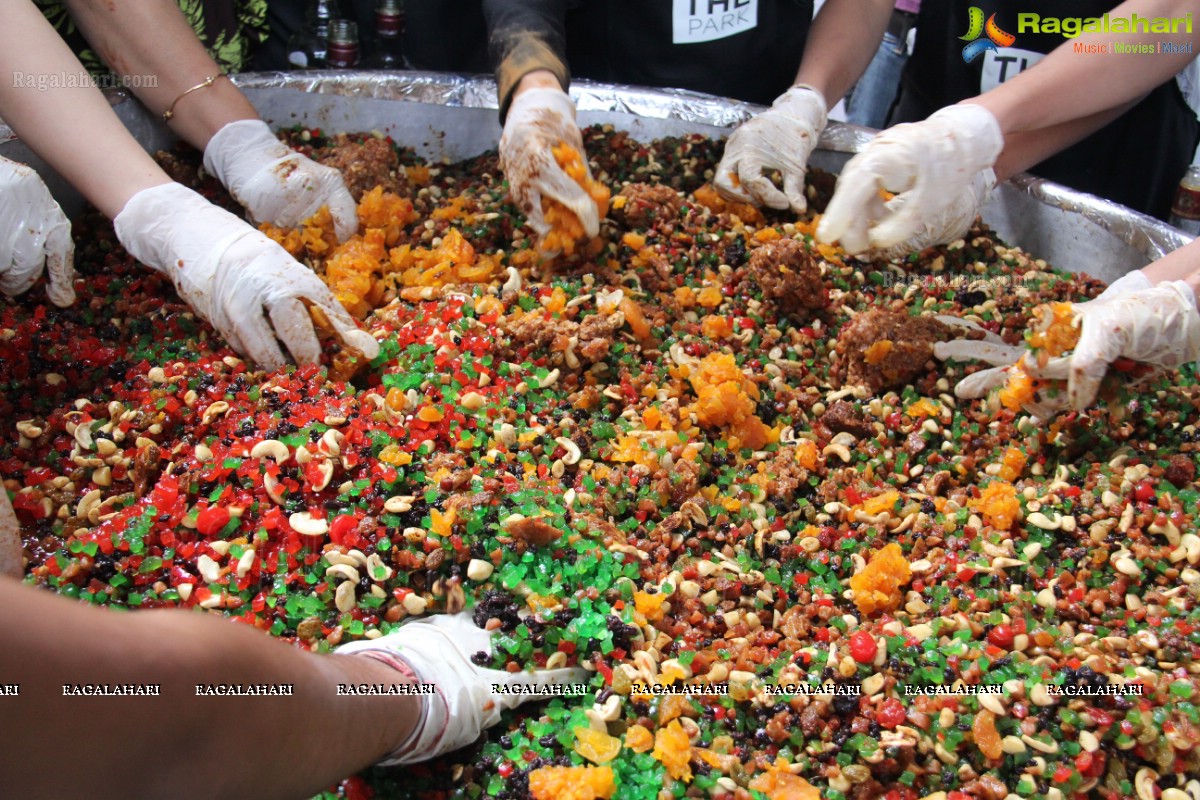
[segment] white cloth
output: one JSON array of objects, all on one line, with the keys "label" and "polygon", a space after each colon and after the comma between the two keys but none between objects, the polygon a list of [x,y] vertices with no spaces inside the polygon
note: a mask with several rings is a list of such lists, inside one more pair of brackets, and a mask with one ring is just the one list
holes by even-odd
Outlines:
[{"label": "white cloth", "polygon": [[227,339],[230,345],[268,369],[277,369],[286,363],[276,338],[282,341],[299,364],[318,361],[321,351],[305,302],[321,308],[347,345],[360,351],[368,360],[378,355],[378,343],[366,331],[361,331],[325,285],[310,269],[298,263],[279,245],[237,217],[212,204],[198,194],[178,184],[169,183],[138,192],[113,221],[118,239],[137,260],[171,277],[180,296]]}]

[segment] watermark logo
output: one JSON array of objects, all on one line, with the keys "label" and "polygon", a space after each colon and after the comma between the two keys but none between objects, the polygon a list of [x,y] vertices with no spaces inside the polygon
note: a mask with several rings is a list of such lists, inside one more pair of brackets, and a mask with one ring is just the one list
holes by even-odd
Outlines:
[{"label": "watermark logo", "polygon": [[969,25],[967,33],[959,38],[968,42],[961,53],[965,63],[971,63],[986,52],[996,52],[999,47],[1011,47],[1016,42],[1016,37],[1000,28],[995,19],[996,13],[989,16],[985,23],[983,9],[973,6],[969,10]]}]

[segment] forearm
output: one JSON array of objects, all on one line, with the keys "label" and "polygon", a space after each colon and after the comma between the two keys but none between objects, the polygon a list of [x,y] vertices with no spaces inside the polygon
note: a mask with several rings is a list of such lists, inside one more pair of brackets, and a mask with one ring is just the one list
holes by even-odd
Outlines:
[{"label": "forearm", "polygon": [[[174,0],[65,0],[71,16],[94,49],[114,71],[123,76],[139,76],[143,79],[130,82],[135,94],[155,114],[163,114],[186,90],[221,72],[191,28]],[[258,119],[257,111],[229,80],[218,80],[209,87],[189,94],[176,104],[169,126],[182,138],[202,151],[211,137],[227,123],[243,119]],[[155,78],[154,86],[147,86],[146,75]]]},{"label": "forearm", "polygon": [[[1111,52],[1113,43],[1138,44],[1155,43],[1166,38],[1179,42],[1200,40],[1200,34],[1136,33],[1088,33],[1065,42],[1034,67],[973,100],[989,109],[998,119],[1005,134],[1049,127],[1126,104],[1141,97],[1182,70],[1195,56],[1191,54],[1157,54],[1152,57],[1132,57]],[[1193,0],[1128,0],[1110,12],[1110,17],[1129,17],[1135,13],[1144,18],[1162,17],[1177,18],[1195,10]],[[1081,54],[1075,48],[1106,45],[1110,52]]]},{"label": "forearm", "polygon": [[1200,239],[1197,239],[1143,268],[1143,271],[1153,284],[1176,280],[1184,280],[1192,289],[1200,303]]},{"label": "forearm", "polygon": [[[272,641],[260,631],[198,613],[150,611],[125,614],[88,607],[0,578],[0,605],[7,613],[0,649],[0,681],[20,684],[20,696],[5,698],[5,714],[0,719],[0,747],[6,756],[5,785],[21,797],[113,796],[256,797],[306,797],[379,759],[407,737],[419,716],[420,698],[407,696],[360,697],[335,695],[337,683],[404,683],[399,671],[362,656],[318,656]],[[63,685],[76,684],[159,684],[161,697],[63,697]],[[198,697],[195,686],[211,684],[292,684],[291,697]],[[103,731],[63,760],[60,746],[78,719],[103,720]]]},{"label": "forearm", "polygon": [[872,59],[884,34],[895,0],[828,0],[814,21],[806,43],[803,57],[795,82],[813,87],[822,93],[830,107],[836,104],[859,79]]},{"label": "forearm", "polygon": [[1048,158],[1080,141],[1104,127],[1131,108],[1139,100],[1135,100],[1119,107],[1095,113],[1087,117],[1062,123],[1043,129],[1011,133],[1005,139],[1004,148],[994,166],[998,181],[1003,181],[1018,173],[1026,171]]},{"label": "forearm", "polygon": [[489,54],[495,67],[502,120],[514,95],[523,78],[533,72],[544,71],[554,78],[558,86],[564,90],[569,86],[569,73],[565,53],[565,25],[566,3],[560,0],[484,0],[483,7],[489,35]]},{"label": "forearm", "polygon": [[123,127],[100,92],[93,87],[37,89],[7,78],[19,73],[29,76],[79,74],[84,68],[32,4],[26,0],[3,0],[4,25],[0,25],[0,71],[7,77],[0,81],[0,115],[33,150],[107,216],[116,216],[129,198],[140,190],[169,182],[168,178]]}]

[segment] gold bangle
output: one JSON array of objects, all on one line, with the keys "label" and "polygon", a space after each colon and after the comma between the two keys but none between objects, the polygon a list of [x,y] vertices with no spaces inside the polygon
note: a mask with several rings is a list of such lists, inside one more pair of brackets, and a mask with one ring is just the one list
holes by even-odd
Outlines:
[{"label": "gold bangle", "polygon": [[215,81],[224,76],[224,73],[219,72],[215,75],[208,77],[202,82],[184,91],[173,101],[168,109],[162,115],[163,122],[168,122],[174,117],[174,110],[179,101],[188,95],[192,93],[212,86]]}]

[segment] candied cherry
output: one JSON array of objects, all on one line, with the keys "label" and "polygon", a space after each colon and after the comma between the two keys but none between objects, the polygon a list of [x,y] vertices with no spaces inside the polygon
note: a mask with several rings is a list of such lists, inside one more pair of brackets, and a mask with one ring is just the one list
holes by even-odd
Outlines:
[{"label": "candied cherry", "polygon": [[851,635],[849,644],[851,657],[857,662],[862,664],[871,663],[877,654],[878,646],[875,640],[869,632],[860,630]]}]

